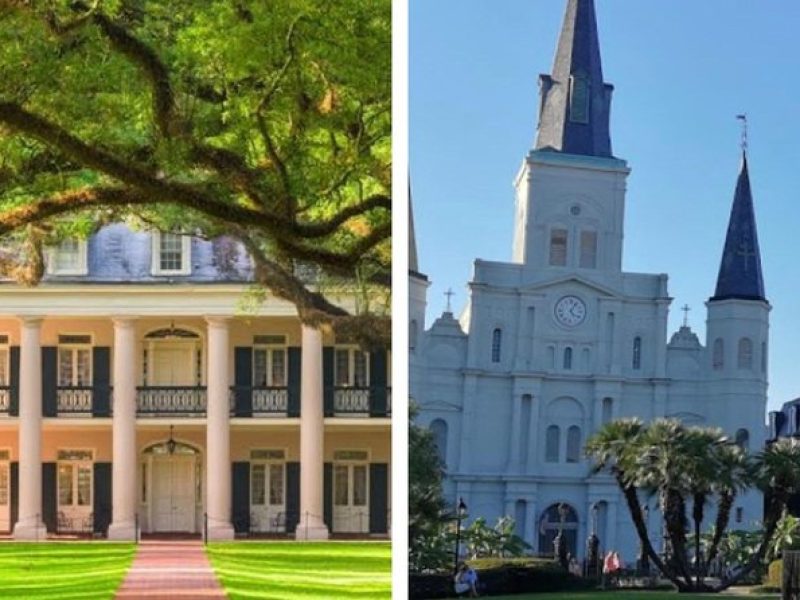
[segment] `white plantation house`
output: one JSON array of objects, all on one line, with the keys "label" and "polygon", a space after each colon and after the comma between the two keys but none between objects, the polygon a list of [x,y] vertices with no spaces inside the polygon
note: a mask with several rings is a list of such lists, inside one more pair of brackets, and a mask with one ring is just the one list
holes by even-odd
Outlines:
[{"label": "white plantation house", "polygon": [[[137,523],[142,532],[200,532],[206,525],[210,539],[230,539],[236,534],[280,534],[308,540],[338,534],[387,536],[390,506],[390,365],[385,352],[365,353],[357,347],[300,324],[293,305],[270,297],[251,310],[242,311],[242,299],[252,284],[252,264],[242,248],[227,238],[207,241],[171,234],[136,232],[119,223],[103,227],[87,241],[69,240],[49,252],[47,274],[39,287],[27,288],[8,281],[0,282],[0,529],[19,539],[42,539],[49,533],[95,532],[113,539],[133,539]],[[336,302],[352,309],[354,298],[342,296]]]},{"label": "white plantation house", "polygon": [[[619,551],[626,561],[634,560],[639,545],[624,501],[609,474],[592,475],[582,449],[588,437],[607,421],[623,417],[676,417],[690,424],[719,426],[741,445],[758,450],[765,441],[769,306],[765,295],[746,156],[737,183],[715,289],[707,302],[707,337],[703,344],[686,324],[668,337],[667,320],[670,303],[666,275],[623,272],[622,267],[626,180],[630,172],[629,164],[612,153],[609,124],[612,88],[603,78],[593,0],[569,0],[551,75],[542,75],[538,131],[534,148],[525,156],[517,178],[512,262],[475,261],[467,307],[458,319],[447,310],[428,328],[424,326],[428,280],[422,274],[411,239],[410,316],[411,395],[420,406],[419,423],[433,430],[446,471],[445,494],[451,504],[463,497],[471,519],[481,516],[492,522],[502,514],[515,517],[518,533],[538,552],[549,553],[559,525],[558,504],[567,504],[565,534],[571,553],[584,557],[587,537],[595,525],[602,549]],[[750,491],[736,500],[732,528],[749,528],[762,517],[762,497]],[[660,522],[652,499],[649,526],[655,548],[661,548]]]}]

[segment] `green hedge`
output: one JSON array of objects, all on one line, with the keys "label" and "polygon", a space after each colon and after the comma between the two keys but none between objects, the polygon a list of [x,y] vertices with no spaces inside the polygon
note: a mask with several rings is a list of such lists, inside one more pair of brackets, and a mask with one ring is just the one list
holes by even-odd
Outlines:
[{"label": "green hedge", "polygon": [[[536,592],[552,592],[582,590],[594,588],[596,583],[567,573],[553,560],[529,559],[480,559],[468,561],[478,573],[480,595],[497,595]],[[436,574],[411,574],[409,582],[410,599],[415,600],[423,600],[454,597],[453,575],[448,573]]]}]

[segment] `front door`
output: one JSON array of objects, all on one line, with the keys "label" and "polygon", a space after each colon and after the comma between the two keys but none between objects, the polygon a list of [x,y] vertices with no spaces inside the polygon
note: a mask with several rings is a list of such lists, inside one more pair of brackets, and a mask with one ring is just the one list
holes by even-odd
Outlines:
[{"label": "front door", "polygon": [[333,515],[333,531],[344,533],[365,533],[369,532],[368,463],[334,463],[334,471],[333,492],[334,496]]},{"label": "front door", "polygon": [[281,462],[263,462],[251,462],[251,529],[262,532],[284,532],[286,519],[285,510],[285,464]]},{"label": "front door", "polygon": [[5,532],[10,531],[11,527],[10,520],[10,498],[11,494],[10,485],[10,463],[7,461],[0,460],[0,532]]},{"label": "front door", "polygon": [[152,386],[193,386],[197,385],[195,369],[195,360],[196,344],[192,342],[160,342],[153,345],[153,365]]},{"label": "front door", "polygon": [[166,455],[154,457],[152,465],[152,530],[158,532],[195,532],[195,456]]},{"label": "front door", "polygon": [[[86,531],[91,530],[93,506],[93,465],[90,452],[78,451],[72,451],[70,456],[61,450],[58,465],[58,478],[57,482],[58,490],[58,521],[57,526],[60,531]],[[86,454],[85,458],[78,455]]]}]

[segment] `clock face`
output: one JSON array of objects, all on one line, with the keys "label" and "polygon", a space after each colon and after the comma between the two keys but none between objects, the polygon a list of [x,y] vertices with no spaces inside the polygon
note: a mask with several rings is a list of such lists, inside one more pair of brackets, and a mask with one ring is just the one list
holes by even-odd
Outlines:
[{"label": "clock face", "polygon": [[585,303],[580,299],[574,296],[564,296],[555,304],[555,316],[558,322],[563,325],[569,327],[574,327],[581,324],[585,320],[587,311]]}]

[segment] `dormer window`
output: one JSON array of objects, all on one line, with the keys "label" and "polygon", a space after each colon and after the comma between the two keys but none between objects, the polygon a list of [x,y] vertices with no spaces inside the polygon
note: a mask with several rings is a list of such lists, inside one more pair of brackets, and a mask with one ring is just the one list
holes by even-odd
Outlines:
[{"label": "dormer window", "polygon": [[155,232],[153,236],[153,258],[152,271],[154,275],[188,275],[191,271],[190,255],[191,245],[191,237],[172,233]]},{"label": "dormer window", "polygon": [[579,72],[571,77],[570,84],[570,121],[585,124],[589,123],[589,102],[590,98],[589,94],[590,86],[588,78],[584,72]]},{"label": "dormer window", "polygon": [[63,239],[58,245],[50,247],[47,252],[47,270],[48,274],[57,275],[86,275],[88,271],[87,264],[87,241],[74,238]]}]

